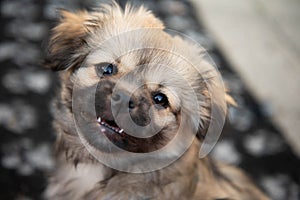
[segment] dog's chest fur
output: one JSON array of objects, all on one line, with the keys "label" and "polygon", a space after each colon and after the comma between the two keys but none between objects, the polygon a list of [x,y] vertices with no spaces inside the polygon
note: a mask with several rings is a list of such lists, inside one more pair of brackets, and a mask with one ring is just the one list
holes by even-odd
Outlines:
[{"label": "dog's chest fur", "polygon": [[[81,199],[94,200],[94,199],[105,200],[112,199],[117,200],[125,199],[140,200],[151,199],[155,200],[172,199],[189,200],[191,199],[200,200],[233,199],[254,200],[252,199],[263,200],[269,199],[262,194],[240,170],[234,167],[222,164],[212,162],[208,157],[200,160],[193,159],[197,151],[196,145],[192,145],[194,146],[174,164],[160,170],[148,173],[137,174],[127,173],[116,171],[104,166],[100,163],[80,163],[75,166],[73,162],[68,162],[61,159],[58,163],[57,170],[50,180],[50,183],[45,194],[47,199],[63,200],[70,199],[77,200]],[[183,166],[186,170],[181,170]]]},{"label": "dog's chest fur", "polygon": [[47,190],[45,194],[47,198],[52,199],[78,199],[82,197],[86,192],[92,190],[97,184],[105,179],[106,169],[103,165],[96,165],[87,163],[85,164],[78,164],[75,169],[74,164],[65,163],[60,165],[56,171],[55,175],[51,179],[51,183]]},{"label": "dog's chest fur", "polygon": [[94,162],[80,163],[75,166],[73,162],[69,162],[62,159],[59,159],[57,170],[50,180],[50,183],[46,191],[45,195],[47,199],[130,199],[179,199],[191,199],[195,192],[198,181],[198,166],[197,162],[189,162],[195,155],[197,148],[191,148],[186,155],[179,159],[178,162],[183,163],[188,162],[187,170],[182,171],[180,167],[182,165],[172,165],[161,170],[147,173],[136,174],[130,173],[126,173],[113,170],[105,166],[98,162]]}]

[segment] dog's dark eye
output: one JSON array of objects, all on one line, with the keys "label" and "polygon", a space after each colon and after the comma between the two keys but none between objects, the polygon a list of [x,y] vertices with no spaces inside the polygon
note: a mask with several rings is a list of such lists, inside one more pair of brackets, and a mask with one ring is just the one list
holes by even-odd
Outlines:
[{"label": "dog's dark eye", "polygon": [[100,77],[103,76],[109,76],[113,75],[117,73],[117,66],[111,63],[100,63],[96,65],[96,69],[97,73]]},{"label": "dog's dark eye", "polygon": [[162,93],[158,93],[154,95],[153,98],[154,103],[162,106],[165,108],[169,105],[168,99],[166,95]]}]

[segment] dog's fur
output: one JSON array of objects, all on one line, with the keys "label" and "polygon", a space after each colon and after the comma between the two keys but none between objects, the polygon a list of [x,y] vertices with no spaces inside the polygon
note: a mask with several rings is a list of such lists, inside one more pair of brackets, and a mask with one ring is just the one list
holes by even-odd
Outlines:
[{"label": "dog's fur", "polygon": [[[211,100],[208,91],[207,84],[215,85],[214,79],[209,79],[213,72],[209,72],[200,77],[195,69],[176,55],[168,53],[164,50],[174,51],[196,64],[198,69],[205,71],[207,66],[200,56],[201,50],[177,37],[173,37],[163,31],[163,23],[150,12],[143,8],[134,8],[127,6],[124,11],[116,4],[103,6],[101,9],[91,12],[84,11],[75,13],[61,11],[62,18],[59,24],[54,28],[49,47],[49,52],[44,65],[53,70],[60,71],[61,88],[54,104],[54,125],[57,135],[56,149],[57,155],[57,168],[49,181],[49,185],[45,193],[47,199],[208,199],[241,199],[245,200],[262,199],[269,199],[261,193],[239,169],[213,161],[209,158],[198,159],[198,152],[209,123],[211,108],[210,102],[218,104],[218,98],[224,98],[224,95]],[[157,109],[154,113],[154,122],[158,123],[162,116],[167,119],[167,123],[157,137],[142,140],[126,138],[127,143],[120,145],[126,150],[139,153],[155,151],[168,143],[179,129],[179,119],[184,118],[187,127],[186,132],[197,132],[197,136],[193,141],[190,147],[177,161],[162,169],[151,172],[134,174],[118,171],[104,165],[94,158],[87,150],[78,136],[73,119],[72,96],[75,78],[81,77],[79,84],[84,88],[95,82],[99,82],[100,86],[97,90],[96,97],[96,110],[99,109],[100,115],[107,112],[109,105],[106,100],[110,98],[112,88],[122,76],[130,76],[134,82],[125,82],[124,90],[139,81],[147,86],[134,94],[135,98],[135,103],[142,106],[137,108],[135,113],[131,113],[135,122],[144,125],[149,121],[145,113],[152,104],[151,91],[163,90],[168,98],[168,106],[163,109]],[[197,98],[201,103],[201,108],[194,110],[191,105],[196,104],[185,95],[186,89],[181,82],[168,71],[154,66],[161,63],[170,66],[186,80],[197,94]],[[93,50],[98,48],[99,44],[118,34],[143,28],[153,28],[155,31],[129,35],[125,41],[121,41],[117,44],[111,44],[98,52]],[[118,67],[118,73],[108,77],[98,77],[93,66],[100,62],[108,62],[115,63]],[[139,49],[119,57],[114,57],[127,49],[131,50],[131,44]],[[168,154],[177,151],[177,146],[172,146],[170,152],[164,152]],[[166,91],[162,88],[164,84],[169,87],[171,91]],[[147,81],[161,83],[157,85],[149,85]],[[89,67],[80,67],[84,63]],[[161,155],[162,159],[170,155]],[[109,86],[109,92],[105,91]],[[142,96],[143,101],[138,98]]]}]

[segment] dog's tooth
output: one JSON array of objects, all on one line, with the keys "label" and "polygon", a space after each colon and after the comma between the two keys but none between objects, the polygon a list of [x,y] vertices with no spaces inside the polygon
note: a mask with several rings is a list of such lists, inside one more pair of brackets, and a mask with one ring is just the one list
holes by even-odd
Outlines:
[{"label": "dog's tooth", "polygon": [[97,120],[100,124],[101,121],[101,117],[98,117]]},{"label": "dog's tooth", "polygon": [[122,129],[118,131],[120,132],[118,133],[121,133],[125,130]]}]

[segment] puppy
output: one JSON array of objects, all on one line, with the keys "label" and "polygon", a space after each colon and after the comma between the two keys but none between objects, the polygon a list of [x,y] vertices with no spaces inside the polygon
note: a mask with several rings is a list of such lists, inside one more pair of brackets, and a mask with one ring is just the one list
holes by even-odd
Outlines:
[{"label": "puppy", "polygon": [[215,162],[206,156],[200,160],[198,154],[201,146],[209,136],[212,127],[218,127],[226,111],[226,97],[216,71],[203,57],[203,49],[165,31],[163,23],[150,12],[142,7],[134,8],[128,5],[123,11],[116,3],[111,5],[105,5],[92,12],[83,11],[75,13],[61,11],[62,18],[53,31],[49,44],[49,52],[45,61],[45,66],[59,73],[61,86],[54,103],[54,126],[57,136],[56,146],[57,166],[49,182],[45,195],[47,199],[201,199],[268,199],[239,169]]}]

